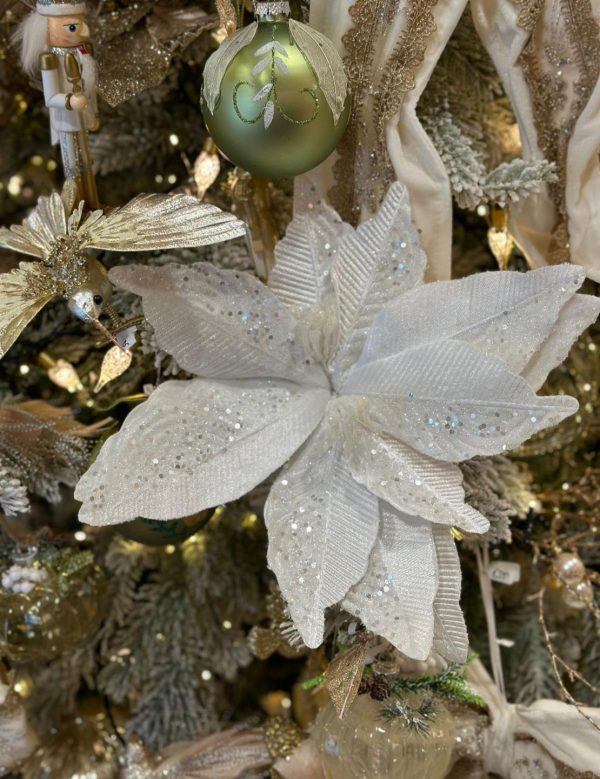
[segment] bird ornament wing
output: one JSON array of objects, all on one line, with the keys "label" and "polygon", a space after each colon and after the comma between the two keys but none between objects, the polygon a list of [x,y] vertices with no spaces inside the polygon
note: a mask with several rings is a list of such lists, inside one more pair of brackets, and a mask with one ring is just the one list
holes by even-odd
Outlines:
[{"label": "bird ornament wing", "polygon": [[21,263],[19,267],[0,275],[0,359],[4,356],[27,325],[44,306],[52,299],[54,293],[41,291],[35,281],[43,271],[40,263]]},{"label": "bird ornament wing", "polygon": [[88,248],[123,251],[146,251],[187,247],[191,248],[220,242],[244,235],[246,225],[233,215],[223,211],[215,206],[200,202],[195,197],[181,194],[141,194],[122,207],[105,214],[101,211],[93,211],[76,230],[83,248]]}]

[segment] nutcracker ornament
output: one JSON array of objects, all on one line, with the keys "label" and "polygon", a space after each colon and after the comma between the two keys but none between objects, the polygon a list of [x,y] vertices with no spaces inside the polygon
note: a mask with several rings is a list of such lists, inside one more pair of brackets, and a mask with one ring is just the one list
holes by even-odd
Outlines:
[{"label": "nutcracker ornament", "polygon": [[338,51],[329,39],[309,26],[289,18],[289,2],[263,2],[255,1],[256,21],[224,41],[206,62],[202,101],[203,115],[210,134],[221,151],[236,164],[250,173],[276,179],[298,175],[315,167],[333,151],[343,136],[349,118],[350,102],[347,77]]},{"label": "nutcracker ornament", "polygon": [[84,201],[89,210],[99,207],[87,131],[98,129],[98,117],[96,86],[96,67],[88,41],[89,31],[85,18],[85,3],[78,0],[37,0],[35,8],[22,22],[14,38],[20,46],[22,67],[30,76],[41,76],[45,102],[49,110],[52,143],[60,145],[65,179],[73,181],[77,188],[77,201]]}]

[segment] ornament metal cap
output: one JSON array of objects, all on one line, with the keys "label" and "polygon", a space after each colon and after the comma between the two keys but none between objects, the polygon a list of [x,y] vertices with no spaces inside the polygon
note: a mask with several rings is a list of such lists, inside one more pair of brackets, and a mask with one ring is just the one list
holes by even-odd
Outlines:
[{"label": "ornament metal cap", "polygon": [[289,16],[291,12],[290,9],[290,3],[286,0],[254,0],[254,7],[256,16],[273,16],[282,15]]},{"label": "ornament metal cap", "polygon": [[36,12],[42,15],[49,16],[64,16],[74,14],[84,14],[86,10],[86,4],[80,0],[37,0],[36,7]]}]

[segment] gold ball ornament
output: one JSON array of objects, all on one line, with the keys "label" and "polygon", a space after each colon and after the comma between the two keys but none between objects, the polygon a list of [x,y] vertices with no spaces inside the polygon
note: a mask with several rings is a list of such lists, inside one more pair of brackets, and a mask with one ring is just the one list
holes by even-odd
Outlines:
[{"label": "gold ball ornament", "polygon": [[8,657],[15,663],[50,660],[79,645],[97,629],[102,618],[103,594],[105,578],[100,568],[95,564],[91,553],[70,549],[64,549],[55,554],[45,553],[37,557],[34,551],[25,559],[20,559],[3,571],[0,602],[0,653]]},{"label": "gold ball ornament", "polygon": [[340,56],[333,44],[318,31],[288,18],[289,7],[287,2],[256,2],[257,21],[225,40],[207,62],[204,74],[202,109],[206,125],[215,143],[230,160],[250,173],[275,179],[295,176],[314,168],[331,154],[343,136],[348,122],[351,102],[347,92],[347,79]]},{"label": "gold ball ornament", "polygon": [[[454,725],[452,717],[444,704],[436,699],[431,719],[427,723],[427,732],[420,732],[418,728],[412,727],[401,717],[389,717],[385,715],[393,698],[383,703],[375,701],[370,696],[362,695],[356,699],[342,720],[331,703],[320,711],[311,736],[320,752],[326,779],[413,779],[424,777],[428,779],[444,779],[450,766],[454,742]],[[406,696],[404,701],[409,707],[407,711],[417,713],[425,701],[425,696],[415,695]]]},{"label": "gold ball ornament", "polygon": [[160,546],[181,543],[203,528],[209,521],[213,513],[210,509],[184,518],[163,521],[139,517],[131,521],[117,525],[116,529],[127,539],[149,546]]}]

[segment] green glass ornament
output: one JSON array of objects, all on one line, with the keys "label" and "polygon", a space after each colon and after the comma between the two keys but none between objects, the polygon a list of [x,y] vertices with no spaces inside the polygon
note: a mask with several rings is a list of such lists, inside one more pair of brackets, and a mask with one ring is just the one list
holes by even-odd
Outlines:
[{"label": "green glass ornament", "polygon": [[286,13],[270,13],[277,10],[287,11],[287,3],[256,3],[257,22],[240,30],[223,44],[209,59],[205,68],[202,107],[204,118],[211,136],[221,151],[233,162],[250,173],[276,179],[298,175],[315,167],[329,156],[342,138],[348,122],[351,102],[347,92],[347,80],[342,61],[333,44],[324,36],[306,25],[289,19]]},{"label": "green glass ornament", "polygon": [[127,539],[149,546],[160,546],[181,543],[203,528],[209,521],[213,512],[209,510],[188,517],[164,521],[139,517],[131,521],[117,525],[116,529]]}]

